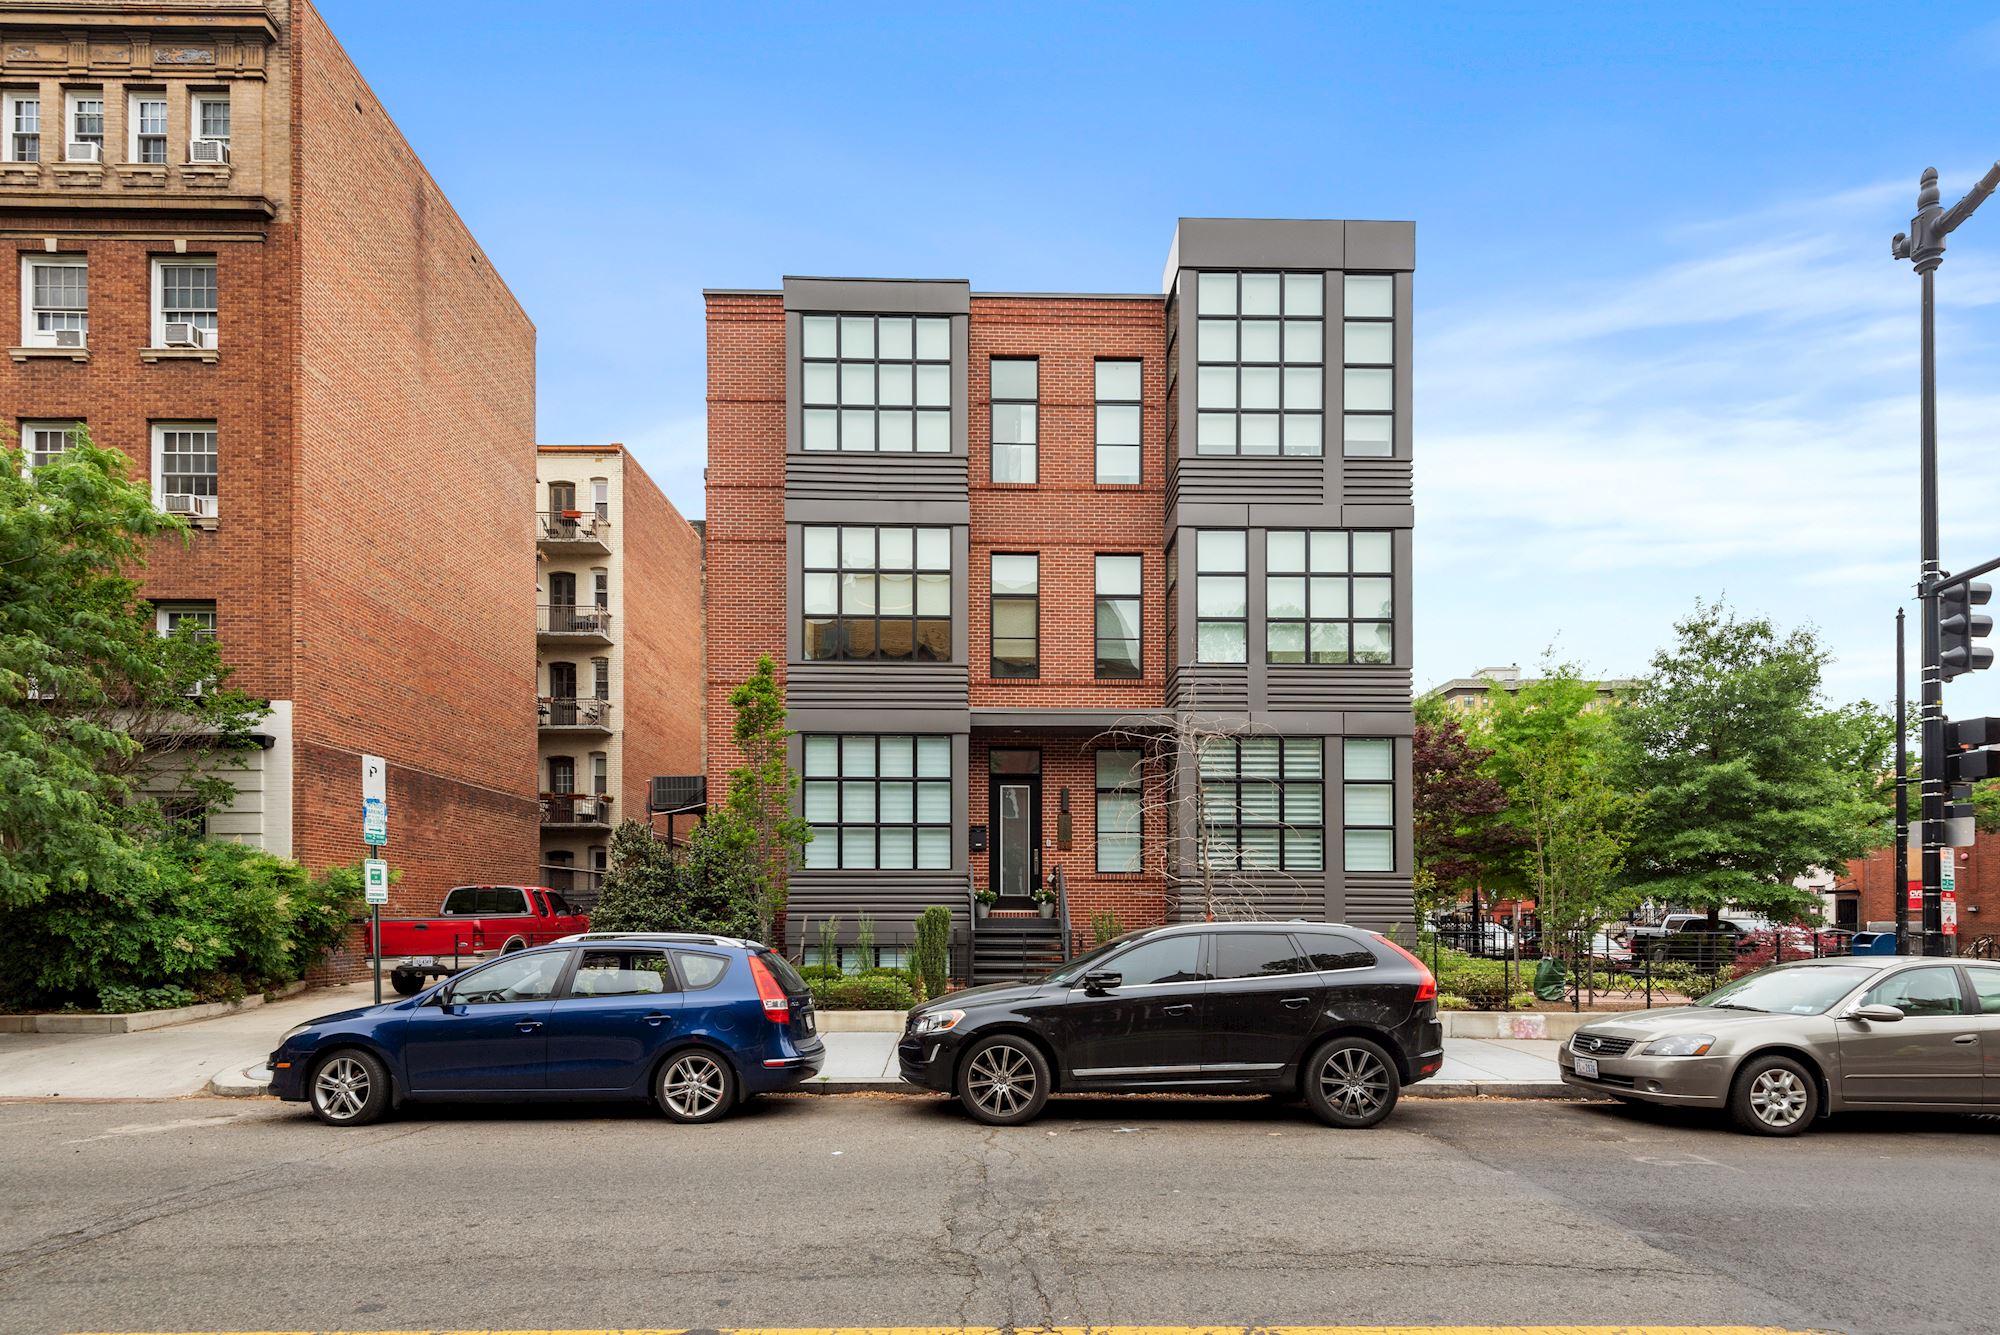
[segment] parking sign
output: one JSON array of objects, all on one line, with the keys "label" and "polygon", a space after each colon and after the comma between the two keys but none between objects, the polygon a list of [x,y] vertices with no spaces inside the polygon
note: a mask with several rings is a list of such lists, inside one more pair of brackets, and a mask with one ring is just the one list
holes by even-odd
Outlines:
[{"label": "parking sign", "polygon": [[385,860],[371,858],[363,861],[365,902],[371,905],[387,904],[389,888],[389,868]]}]

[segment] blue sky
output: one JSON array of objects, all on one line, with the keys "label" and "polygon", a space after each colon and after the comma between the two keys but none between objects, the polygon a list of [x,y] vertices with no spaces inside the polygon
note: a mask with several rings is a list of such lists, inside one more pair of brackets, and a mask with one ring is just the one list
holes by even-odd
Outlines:
[{"label": "blue sky", "polygon": [[[1556,652],[1606,674],[1635,673],[1698,596],[1821,628],[1838,657],[1828,688],[1838,698],[1891,698],[1892,612],[1915,578],[1916,280],[1887,251],[1913,211],[1917,172],[1935,164],[1952,200],[2000,153],[2000,18],[1989,4],[1811,6],[1261,5],[758,6],[321,0],[330,22],[538,324],[541,439],[626,442],[686,514],[702,513],[705,286],[773,286],[785,272],[967,277],[975,289],[1155,291],[1175,219],[1186,214],[1416,219],[1417,683]],[[1939,282],[1946,565],[2000,556],[2000,200],[1957,234]],[[1999,671],[1952,687],[1953,713],[2000,712]]]}]

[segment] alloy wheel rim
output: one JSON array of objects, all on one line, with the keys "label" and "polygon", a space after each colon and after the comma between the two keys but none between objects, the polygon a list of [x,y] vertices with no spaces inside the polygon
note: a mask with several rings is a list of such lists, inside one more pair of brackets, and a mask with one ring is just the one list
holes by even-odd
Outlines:
[{"label": "alloy wheel rim", "polygon": [[670,1109],[679,1115],[692,1118],[704,1116],[715,1109],[722,1101],[725,1085],[722,1070],[713,1059],[696,1055],[682,1058],[670,1067],[663,1083],[663,1095]]},{"label": "alloy wheel rim", "polygon": [[321,1112],[337,1120],[348,1120],[358,1116],[368,1101],[372,1084],[366,1067],[356,1059],[338,1056],[320,1068],[315,1080],[315,1102]]},{"label": "alloy wheel rim", "polygon": [[1775,1127],[1787,1127],[1798,1121],[1804,1112],[1807,1101],[1807,1091],[1795,1073],[1781,1068],[1761,1072],[1754,1078],[1750,1092],[1750,1104],[1755,1115],[1765,1124]]},{"label": "alloy wheel rim", "polygon": [[1379,1109],[1388,1096],[1388,1073],[1380,1061],[1362,1048],[1345,1048],[1332,1053],[1323,1064],[1319,1075],[1320,1089],[1328,1104],[1343,1115],[1356,1118],[1366,1117]]},{"label": "alloy wheel rim", "polygon": [[1027,1055],[1014,1046],[1002,1044],[986,1049],[975,1058],[968,1072],[967,1085],[974,1103],[985,1112],[997,1116],[1010,1116],[1028,1105],[1034,1096],[1036,1085],[1035,1070]]}]

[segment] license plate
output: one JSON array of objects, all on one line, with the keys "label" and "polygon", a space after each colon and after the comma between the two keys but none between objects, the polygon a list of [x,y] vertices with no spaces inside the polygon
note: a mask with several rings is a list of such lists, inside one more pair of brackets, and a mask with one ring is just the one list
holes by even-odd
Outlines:
[{"label": "license plate", "polygon": [[1599,1077],[1599,1064],[1597,1059],[1578,1056],[1574,1060],[1576,1074],[1583,1078],[1595,1079]]},{"label": "license plate", "polygon": [[418,968],[429,968],[434,966],[436,962],[436,957],[429,955],[411,956],[406,959],[406,964],[411,967]]},{"label": "license plate", "polygon": [[808,1011],[803,1014],[803,1030],[806,1035],[813,1035],[816,1031],[816,1017],[814,1012]]}]

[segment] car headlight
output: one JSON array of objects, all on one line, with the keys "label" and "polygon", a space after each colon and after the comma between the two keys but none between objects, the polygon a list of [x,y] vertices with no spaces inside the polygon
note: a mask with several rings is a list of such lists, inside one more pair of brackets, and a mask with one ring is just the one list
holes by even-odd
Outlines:
[{"label": "car headlight", "polygon": [[293,1039],[305,1033],[311,1028],[311,1023],[307,1022],[296,1025],[284,1033],[280,1039],[278,1047],[282,1047]]},{"label": "car headlight", "polygon": [[1713,1036],[1700,1034],[1680,1034],[1653,1040],[1642,1049],[1642,1055],[1653,1056],[1699,1056],[1707,1053],[1715,1041]]},{"label": "car headlight", "polygon": [[965,1011],[953,1009],[925,1013],[917,1018],[913,1027],[912,1033],[920,1036],[942,1032],[954,1028],[964,1017]]}]

